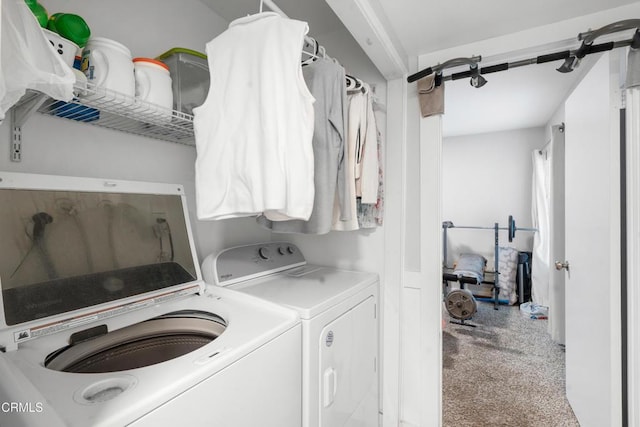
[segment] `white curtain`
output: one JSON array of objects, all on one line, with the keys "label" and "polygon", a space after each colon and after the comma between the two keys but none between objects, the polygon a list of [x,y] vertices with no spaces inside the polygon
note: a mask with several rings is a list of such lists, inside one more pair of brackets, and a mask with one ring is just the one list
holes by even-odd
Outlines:
[{"label": "white curtain", "polygon": [[532,196],[532,216],[533,226],[539,230],[534,235],[532,257],[532,301],[537,304],[548,307],[550,306],[550,289],[549,284],[550,252],[550,156],[548,146],[541,150],[535,150],[532,155],[533,163]]}]

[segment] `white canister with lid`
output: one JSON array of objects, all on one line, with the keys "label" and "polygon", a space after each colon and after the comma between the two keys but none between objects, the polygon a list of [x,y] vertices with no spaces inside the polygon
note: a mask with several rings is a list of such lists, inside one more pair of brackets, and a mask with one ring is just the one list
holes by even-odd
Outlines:
[{"label": "white canister with lid", "polygon": [[153,105],[148,106],[153,112],[157,111],[165,115],[171,115],[173,104],[172,82],[169,71],[169,67],[164,62],[149,58],[133,58],[135,81],[135,94],[136,98],[147,102]]},{"label": "white canister with lid", "polygon": [[88,82],[99,87],[115,91],[133,98],[135,94],[135,83],[132,58],[130,50],[122,44],[113,40],[101,37],[91,37],[83,50],[81,68],[87,77]]}]

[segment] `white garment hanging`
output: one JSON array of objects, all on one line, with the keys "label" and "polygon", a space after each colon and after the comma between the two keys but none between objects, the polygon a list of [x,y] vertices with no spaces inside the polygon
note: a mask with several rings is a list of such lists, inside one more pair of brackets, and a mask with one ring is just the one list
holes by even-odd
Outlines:
[{"label": "white garment hanging", "polygon": [[374,102],[374,107],[376,119],[377,139],[378,171],[378,181],[377,202],[374,204],[366,204],[358,203],[358,220],[360,228],[374,228],[383,225],[384,207],[384,182],[383,159],[383,146],[384,136],[377,124],[382,122],[385,113],[383,109],[377,109]]},{"label": "white garment hanging", "polygon": [[340,219],[341,213],[340,207],[336,199],[334,206],[334,214],[332,230],[339,231],[351,231],[359,229],[356,198],[357,159],[362,135],[360,127],[362,114],[366,111],[366,101],[365,94],[361,92],[356,92],[348,95],[348,102],[347,135],[345,151],[345,161],[347,169],[346,177],[347,185],[347,193],[346,197],[352,201],[349,208],[351,213],[343,217],[350,218],[344,221]]},{"label": "white garment hanging", "polygon": [[36,19],[24,1],[12,1],[1,1],[0,22],[0,121],[4,118],[6,112],[19,101],[28,89],[37,90],[57,100],[68,101],[72,99],[75,77],[71,68],[65,64],[46,38]]},{"label": "white garment hanging", "polygon": [[208,97],[203,105],[194,109],[194,128],[197,148],[196,171],[196,188],[197,214],[199,219],[219,219],[264,214],[269,220],[308,219],[313,209],[314,193],[314,181],[312,140],[314,120],[313,98],[303,79],[300,61],[304,36],[308,30],[308,23],[284,18],[273,12],[267,12],[238,19],[232,22],[227,30],[206,45],[211,81]]},{"label": "white garment hanging", "polygon": [[532,196],[532,212],[533,226],[538,230],[534,235],[532,259],[532,301],[537,304],[542,306],[549,307],[549,293],[550,243],[550,183],[549,179],[550,175],[549,162],[538,150],[534,150],[532,155],[533,163]]},{"label": "white garment hanging", "polygon": [[358,157],[359,161],[357,167],[358,171],[356,184],[357,188],[357,195],[361,197],[361,203],[366,204],[377,204],[379,177],[378,153],[377,134],[377,129],[373,110],[371,89],[368,84],[364,83],[365,91],[364,120],[360,126],[364,133]]}]

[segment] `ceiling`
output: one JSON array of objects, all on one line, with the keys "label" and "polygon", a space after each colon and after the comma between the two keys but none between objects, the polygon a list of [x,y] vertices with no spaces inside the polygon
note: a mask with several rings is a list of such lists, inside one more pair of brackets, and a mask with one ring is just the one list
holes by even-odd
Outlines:
[{"label": "ceiling", "polygon": [[[540,0],[533,2],[499,0],[469,1],[451,1],[377,0],[384,11],[387,20],[405,52],[411,57],[505,35],[633,3],[638,0]],[[445,83],[445,113],[443,117],[443,136],[464,135],[544,126],[560,106],[580,78],[585,66],[569,74],[564,74],[554,71],[562,62],[528,66],[485,76],[489,83],[478,89],[471,87],[468,79]],[[483,60],[482,66],[490,65]]]},{"label": "ceiling", "polygon": [[[632,0],[539,0],[535,2],[500,0],[485,0],[481,2],[466,0],[436,2],[432,0],[356,0],[354,4],[369,3],[378,14],[383,13],[384,27],[399,52],[407,53],[408,58],[505,35],[637,2]],[[575,85],[580,73],[561,74],[554,70],[560,63],[528,66],[486,76],[488,83],[480,89],[471,88],[467,79],[446,83],[446,109],[443,127],[444,136],[448,136],[544,126]],[[342,27],[342,23],[325,0],[275,0],[276,4],[290,17],[307,21],[315,37],[330,33]],[[258,12],[260,0],[201,0],[227,21]],[[482,66],[490,65],[483,60]]]},{"label": "ceiling", "polygon": [[582,73],[577,70],[570,74],[563,74],[556,71],[557,63],[548,63],[517,68],[504,72],[484,76],[488,82],[481,88],[473,88],[467,79],[445,82],[445,113],[443,117],[443,133],[444,137],[484,133],[544,126],[567,96]]},{"label": "ceiling", "polygon": [[[342,23],[327,4],[324,0],[275,0],[275,3],[291,18],[303,20],[308,22],[312,35],[316,36],[329,33],[343,27]],[[200,0],[214,11],[228,22],[240,17],[259,12],[260,4],[260,0]],[[262,10],[269,11],[268,7],[264,6]]]},{"label": "ceiling", "polygon": [[481,2],[469,0],[448,1],[394,0],[378,0],[384,11],[388,20],[408,55],[413,56],[509,34],[515,32],[601,11],[636,2],[637,0],[546,0],[529,1],[485,0]]}]

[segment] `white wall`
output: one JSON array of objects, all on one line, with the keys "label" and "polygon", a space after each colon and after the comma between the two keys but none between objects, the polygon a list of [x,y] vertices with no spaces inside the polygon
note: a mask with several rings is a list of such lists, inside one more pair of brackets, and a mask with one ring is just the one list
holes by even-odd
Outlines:
[{"label": "white wall", "polygon": [[[419,107],[418,93],[415,84],[408,84],[407,103],[407,153],[405,161],[406,187],[406,220],[405,255],[404,266],[407,271],[420,272],[421,255],[420,232],[421,228],[420,207],[420,190],[421,182],[420,155],[420,119],[421,115]],[[413,60],[411,64],[412,72],[418,70],[417,61]]]},{"label": "white wall", "polygon": [[[502,227],[508,227],[508,216],[512,214],[518,227],[531,227],[532,151],[541,148],[548,142],[545,138],[545,129],[541,127],[509,131],[444,138],[443,143],[443,220],[448,220],[459,226],[474,226],[493,227],[496,221]],[[471,252],[482,254],[489,260],[488,266],[493,266],[494,250],[494,232],[490,230],[454,229],[448,229],[448,265],[452,264],[460,253]],[[523,231],[517,232],[514,241],[509,244],[507,231],[500,231],[500,245],[514,247],[522,251],[531,251],[533,242],[533,233]]]},{"label": "white wall", "polygon": [[565,107],[563,102],[553,114],[550,119],[545,126],[545,140],[549,141],[552,137],[552,126],[560,124],[564,122],[565,118]]}]

